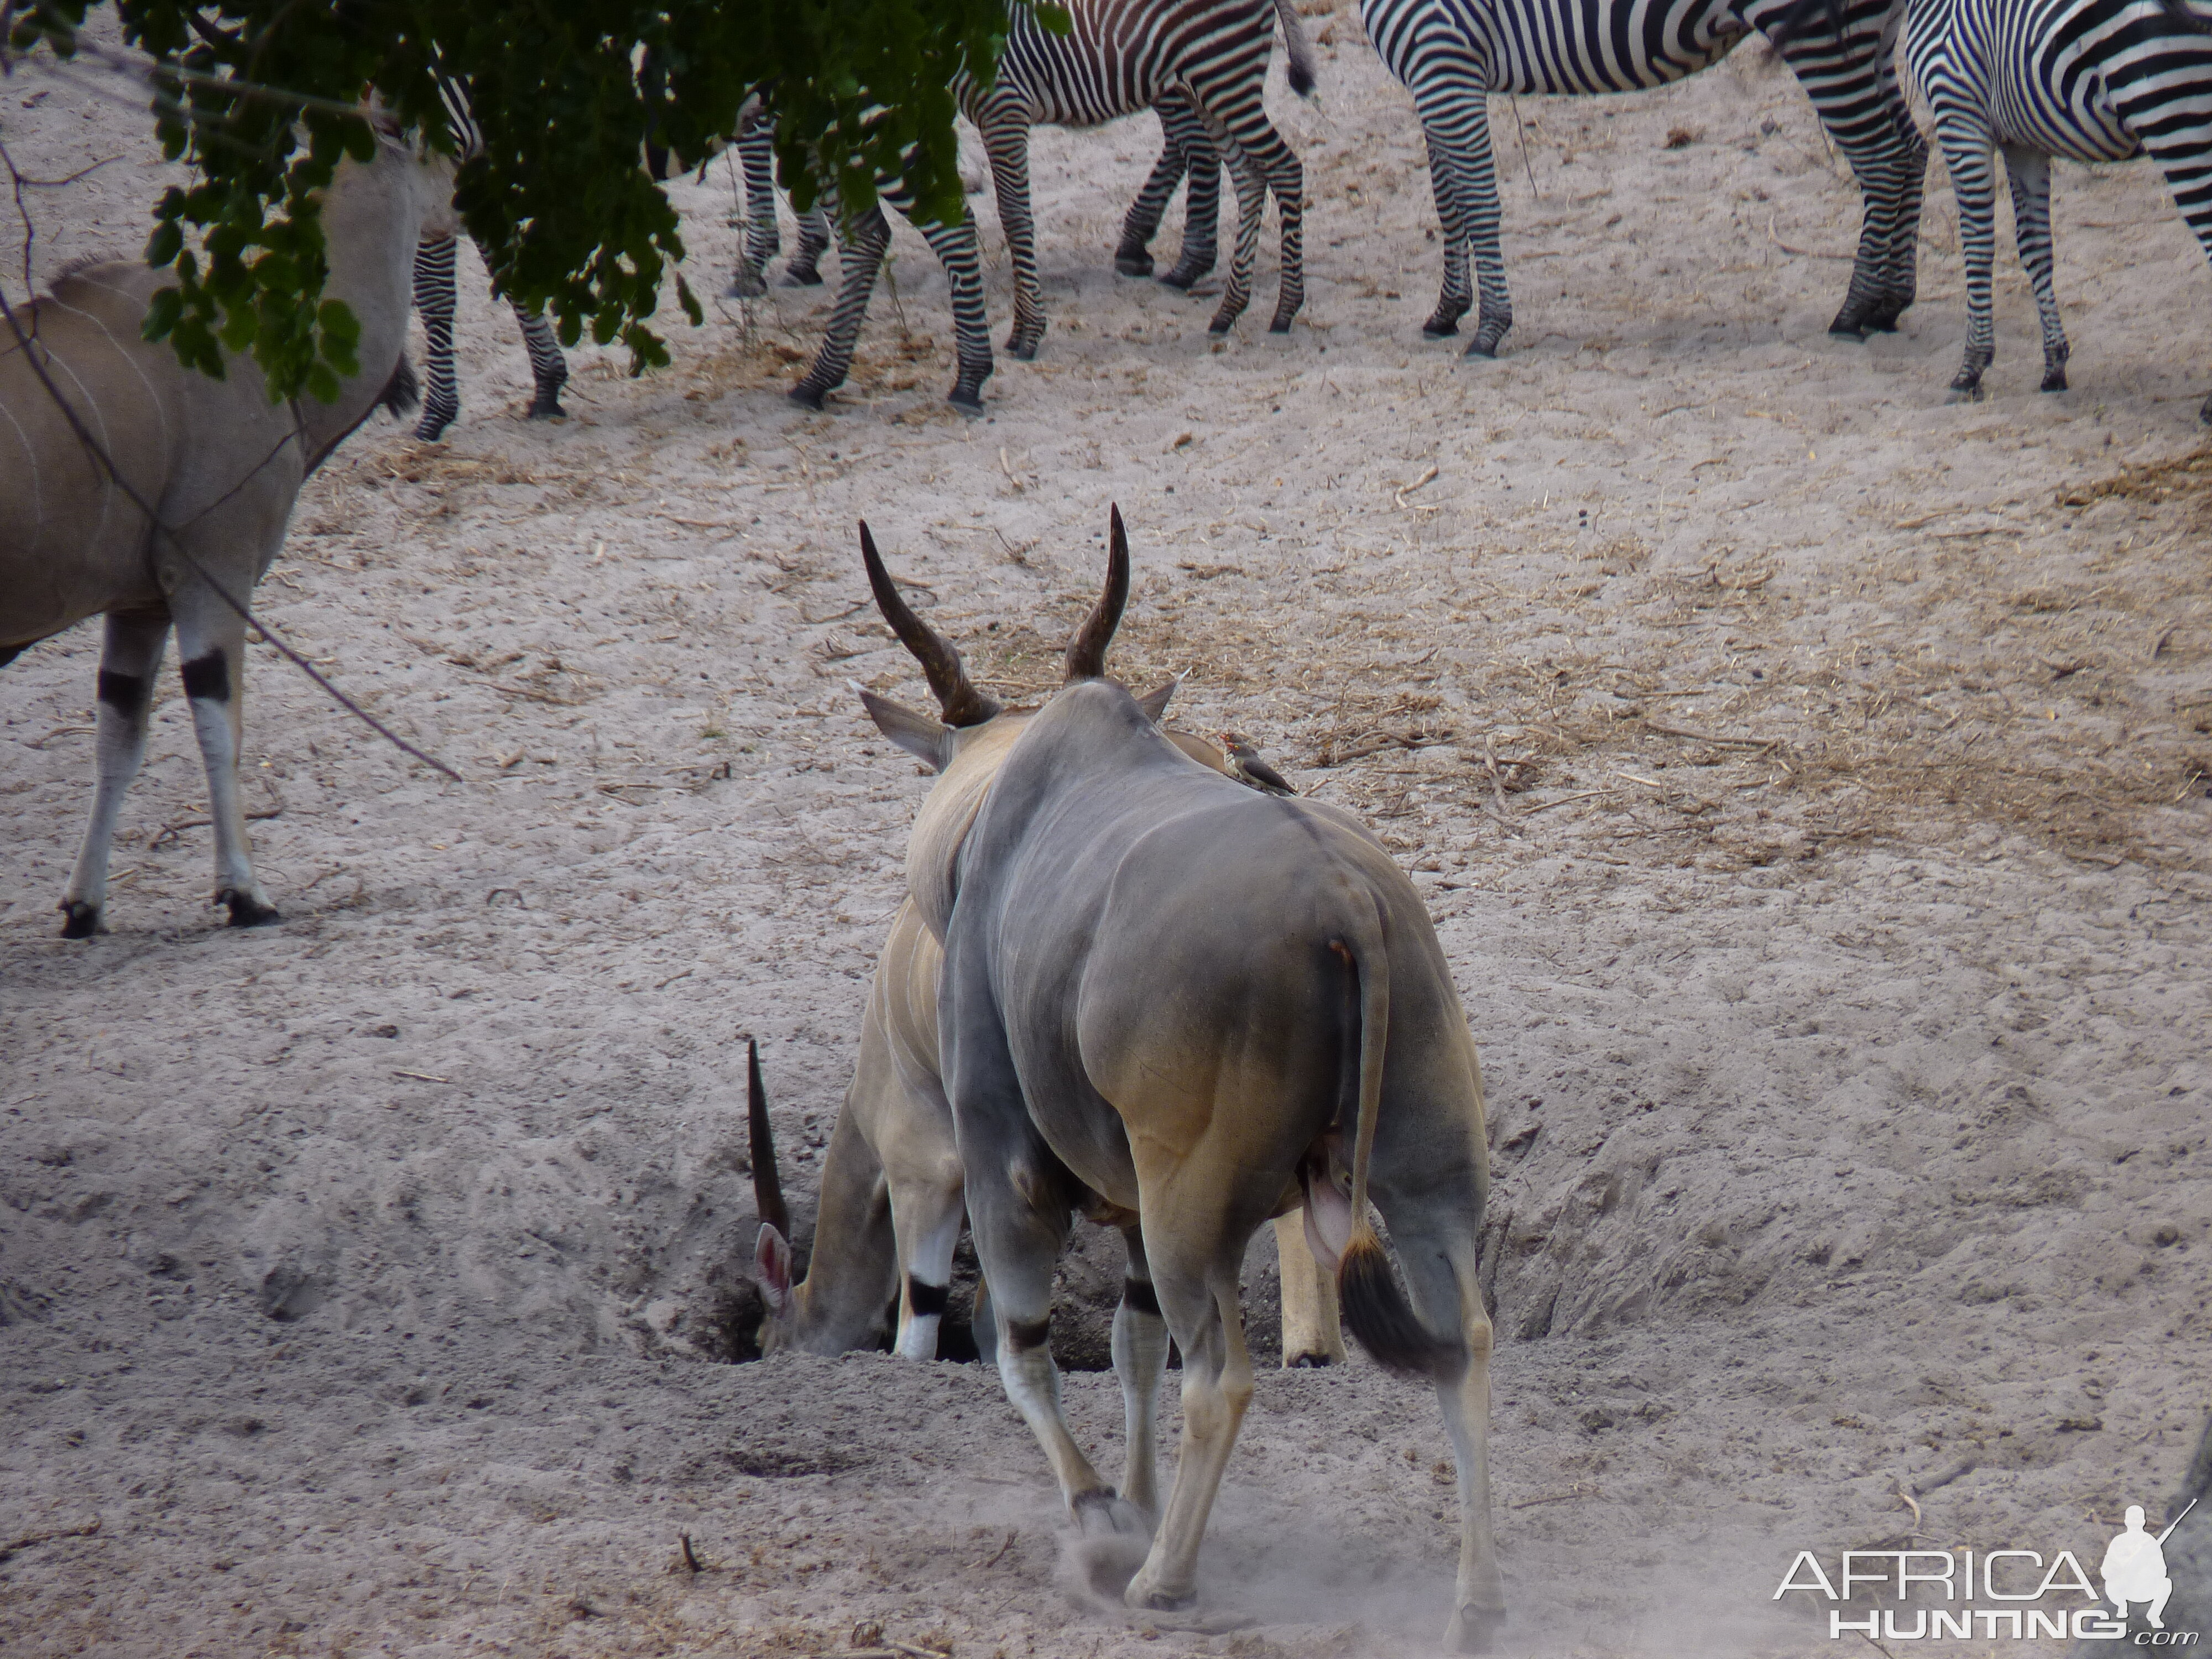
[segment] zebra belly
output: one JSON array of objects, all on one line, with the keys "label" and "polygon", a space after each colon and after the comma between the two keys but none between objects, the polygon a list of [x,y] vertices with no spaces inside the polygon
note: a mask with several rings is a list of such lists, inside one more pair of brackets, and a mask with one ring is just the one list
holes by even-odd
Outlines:
[{"label": "zebra belly", "polygon": [[2085,86],[2078,89],[2063,120],[2053,118],[2049,90],[2037,92],[2022,84],[2019,76],[2008,75],[1998,82],[1989,113],[1992,135],[1997,142],[2086,164],[2115,163],[2131,160],[2142,154],[2142,145],[2108,103],[2099,87]]}]

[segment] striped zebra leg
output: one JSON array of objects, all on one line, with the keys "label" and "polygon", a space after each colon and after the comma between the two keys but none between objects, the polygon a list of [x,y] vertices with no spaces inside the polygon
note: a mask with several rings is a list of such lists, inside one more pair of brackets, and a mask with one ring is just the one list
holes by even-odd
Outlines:
[{"label": "striped zebra leg", "polygon": [[1266,198],[1271,191],[1275,196],[1281,228],[1280,277],[1278,307],[1269,326],[1271,332],[1287,332],[1304,298],[1302,258],[1303,167],[1268,120],[1259,95],[1261,82],[1246,75],[1243,84],[1207,82],[1191,87],[1211,137],[1231,170],[1238,202],[1238,228],[1229,276],[1209,332],[1225,335],[1249,303]]},{"label": "striped zebra leg", "polygon": [[1206,131],[1187,96],[1179,90],[1163,97],[1153,107],[1163,123],[1164,150],[1126,217],[1115,264],[1121,274],[1132,276],[1151,276],[1155,267],[1148,248],[1169,204],[1187,172],[1189,180],[1182,252],[1175,268],[1160,280],[1167,285],[1187,289],[1212,270],[1218,260],[1220,163]]},{"label": "striped zebra leg", "polygon": [[[1427,75],[1415,101],[1430,152],[1431,180],[1446,247],[1443,283],[1437,310],[1424,331],[1440,336],[1452,332],[1468,307],[1468,268],[1471,264],[1480,300],[1476,329],[1464,356],[1494,359],[1514,320],[1504,268],[1500,233],[1501,204],[1488,122],[1489,101],[1479,71],[1470,61],[1462,61],[1455,73]],[[1434,71],[1444,56],[1441,50],[1431,54],[1428,66]]]},{"label": "striped zebra leg", "polygon": [[1994,356],[1991,295],[1995,211],[1991,134],[1978,113],[1960,109],[1937,109],[1937,138],[1952,181],[1958,214],[1968,302],[1968,325],[1964,361],[1950,387],[1950,402],[1978,401],[1983,397],[1982,379]]},{"label": "striped zebra leg", "polygon": [[1443,237],[1443,278],[1436,309],[1423,325],[1423,333],[1432,339],[1456,335],[1460,320],[1472,307],[1474,299],[1468,278],[1468,248],[1470,235],[1468,209],[1462,202],[1454,167],[1437,140],[1431,136],[1426,142],[1432,194]]},{"label": "striped zebra leg", "polygon": [[977,100],[970,113],[981,134],[991,171],[994,192],[1013,273],[1016,316],[1006,345],[1010,355],[1021,361],[1033,360],[1047,328],[1038,281],[1034,218],[1029,179],[1030,121],[1021,91],[1005,86]]},{"label": "striped zebra leg", "polygon": [[841,245],[841,286],[820,351],[808,374],[787,394],[793,401],[818,411],[827,392],[844,383],[870,297],[890,237],[890,228],[878,204],[854,220]]},{"label": "striped zebra leg", "polygon": [[455,304],[455,263],[457,236],[449,234],[422,239],[418,244],[413,267],[414,301],[426,331],[425,385],[422,414],[414,434],[418,441],[434,441],[458,416],[459,410],[453,354],[453,329]]},{"label": "striped zebra leg", "polygon": [[2070,353],[2056,299],[2053,276],[2053,244],[2050,213],[2051,188],[2049,156],[2038,151],[2006,144],[2003,154],[2011,189],[2019,256],[2029,276],[2035,295],[2042,331],[2045,368],[2039,390],[2051,393],[2068,389],[2065,365]]},{"label": "striped zebra leg", "polygon": [[528,313],[519,304],[512,305],[522,333],[532,372],[535,391],[527,419],[538,420],[565,418],[566,412],[559,402],[559,393],[569,374],[566,361],[552,326],[542,314]]},{"label": "striped zebra leg", "polygon": [[[841,286],[823,346],[808,375],[787,394],[793,401],[819,410],[827,392],[842,384],[848,373],[869,299],[890,240],[890,228],[878,204],[856,220],[841,249]],[[981,412],[981,387],[993,370],[973,215],[964,212],[958,227],[920,226],[946,270],[954,319],[957,374],[947,400],[964,413]],[[878,194],[904,211],[913,198],[897,186],[887,186]]]},{"label": "striped zebra leg", "polygon": [[1188,104],[1179,91],[1160,100],[1153,107],[1162,124],[1164,149],[1127,214],[1114,261],[1118,274],[1141,278],[1152,275],[1155,266],[1148,246],[1176,189],[1181,185],[1188,163],[1185,149],[1178,139],[1176,106],[1187,112]]},{"label": "striped zebra leg", "polygon": [[785,286],[818,286],[823,280],[818,270],[819,256],[830,247],[832,235],[830,220],[820,204],[798,214],[798,252],[785,267]]},{"label": "striped zebra leg", "polygon": [[[1881,42],[1895,43],[1894,0],[1850,0],[1842,34],[1812,33],[1791,35],[1778,48],[1810,99],[1834,146],[1850,167],[1865,204],[1851,281],[1843,306],[1829,325],[1832,336],[1863,339],[1869,330],[1890,330],[1913,293],[1912,270],[1925,155],[1924,146],[1905,136],[1913,131],[1893,70],[1881,58]],[[1775,3],[1747,6],[1743,15],[1756,27],[1776,24],[1786,6]]]},{"label": "striped zebra leg", "polygon": [[1182,245],[1176,265],[1160,279],[1164,285],[1187,290],[1212,270],[1218,260],[1218,229],[1221,196],[1222,164],[1202,123],[1186,100],[1177,116],[1184,164],[1188,173]]},{"label": "striped zebra leg", "polygon": [[744,198],[744,232],[738,266],[724,297],[759,298],[768,292],[765,273],[768,264],[780,251],[773,168],[773,125],[756,110],[741,117],[738,143]]}]

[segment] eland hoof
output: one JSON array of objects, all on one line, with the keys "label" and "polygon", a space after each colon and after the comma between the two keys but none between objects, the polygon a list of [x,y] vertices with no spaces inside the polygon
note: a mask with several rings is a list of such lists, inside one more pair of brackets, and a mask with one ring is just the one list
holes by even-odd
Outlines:
[{"label": "eland hoof", "polygon": [[1464,1606],[1457,1609],[1448,1625],[1442,1645],[1446,1653],[1468,1655],[1489,1652],[1495,1632],[1505,1623],[1507,1615],[1503,1608],[1491,1609]]},{"label": "eland hoof", "polygon": [[102,930],[102,915],[100,908],[79,900],[68,900],[59,906],[66,919],[60,936],[66,939],[90,939]]},{"label": "eland hoof", "polygon": [[283,918],[276,908],[252,894],[232,889],[218,892],[214,902],[226,906],[229,913],[228,926],[240,928],[266,926],[279,922]]},{"label": "eland hoof", "polygon": [[823,391],[803,382],[790,389],[787,395],[790,401],[803,407],[817,411],[823,410],[824,396]]},{"label": "eland hoof", "polygon": [[1320,1352],[1305,1352],[1295,1355],[1286,1360],[1285,1367],[1291,1369],[1319,1369],[1331,1366],[1335,1363],[1334,1356]]}]

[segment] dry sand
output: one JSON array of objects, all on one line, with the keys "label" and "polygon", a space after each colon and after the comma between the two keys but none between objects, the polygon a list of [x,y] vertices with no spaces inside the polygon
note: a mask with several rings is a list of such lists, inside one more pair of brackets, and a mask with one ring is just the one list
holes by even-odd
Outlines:
[{"label": "dry sand", "polygon": [[[1183,719],[1250,732],[1303,790],[1368,813],[1428,894],[1486,1067],[1493,1121],[1497,1511],[1518,1654],[1842,1653],[1804,1598],[1770,1599],[1794,1552],[1884,1541],[2100,1553],[2127,1502],[2161,1511],[2204,1416],[2212,1182],[2204,1048],[2212,637],[2203,562],[2212,483],[2194,411],[2212,375],[2212,275],[2151,170],[2059,167],[2055,207],[2075,389],[2044,398],[2027,285],[2003,261],[1989,402],[1944,406],[1964,328],[1954,212],[1933,169],[1919,303],[1893,338],[1830,341],[1858,208],[1791,79],[1750,55],[1664,93],[1526,105],[1498,123],[1517,327],[1494,364],[1419,337],[1439,272],[1417,125],[1346,13],[1325,18],[1322,101],[1273,100],[1308,168],[1310,305],[1289,337],[1267,336],[1273,246],[1253,317],[1211,348],[1210,301],[1112,276],[1108,253],[1156,142],[1150,119],[1036,143],[1048,337],[1036,364],[1002,362],[979,422],[946,410],[951,337],[941,276],[903,228],[850,386],[818,417],[781,397],[818,337],[826,292],[786,290],[674,335],[675,368],[643,381],[580,351],[565,426],[527,426],[520,343],[464,260],[462,422],[440,447],[365,428],[311,484],[260,605],[356,696],[471,780],[447,785],[378,742],[258,647],[247,719],[257,854],[283,925],[233,934],[210,913],[201,765],[172,681],[125,819],[108,938],[65,945],[54,911],[89,799],[94,627],[47,641],[0,673],[0,1540],[77,1528],[0,1560],[0,1649],[15,1655],[803,1655],[884,1636],[973,1655],[1420,1653],[1447,1612],[1455,1515],[1432,1404],[1370,1366],[1264,1376],[1209,1537],[1206,1607],[1253,1621],[1227,1635],[1133,1628],[1069,1599],[1044,1466],[988,1372],[865,1356],[728,1366],[748,1304],[741,1038],[759,1037],[796,1187],[834,1121],[922,777],[865,723],[847,677],[914,698],[920,681],[862,605],[851,526],[861,515],[999,690],[1036,690],[1096,583],[1107,503],[1131,520],[1138,578],[1115,660],[1131,678],[1188,669]],[[135,114],[22,72],[0,88],[0,140],[37,177],[123,157],[69,190],[34,193],[36,276],[88,250],[134,251],[156,168]],[[703,286],[732,254],[721,170],[679,192]],[[1070,1376],[1078,1432],[1118,1463],[1111,1377]],[[996,218],[981,197],[998,331],[1011,314]]]}]

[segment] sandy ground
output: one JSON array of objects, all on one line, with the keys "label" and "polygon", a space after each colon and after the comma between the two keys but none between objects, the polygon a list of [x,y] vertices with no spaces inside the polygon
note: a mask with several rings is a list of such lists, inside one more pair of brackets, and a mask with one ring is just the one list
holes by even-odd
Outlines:
[{"label": "sandy ground", "polygon": [[[65,945],[54,912],[90,796],[94,627],[36,647],[0,676],[0,1541],[76,1528],[0,1559],[0,1648],[12,1654],[810,1655],[886,1638],[972,1655],[1420,1653],[1446,1614],[1455,1518],[1432,1405],[1369,1365],[1264,1376],[1209,1539],[1206,1607],[1245,1626],[1212,1636],[1129,1626],[1071,1600],[1043,1464],[986,1371],[865,1356],[732,1366],[749,1304],[741,1039],[759,1037],[795,1187],[835,1119],[922,777],[866,724],[846,678],[916,698],[920,682],[863,605],[851,526],[861,515],[998,690],[1036,691],[1096,583],[1107,503],[1131,520],[1138,578],[1115,661],[1131,678],[1187,669],[1186,720],[1250,732],[1303,790],[1368,813],[1428,895],[1487,1070],[1498,1168],[1489,1271],[1501,1340],[1492,1447],[1515,1654],[1838,1653],[1808,1597],[1771,1598],[1795,1552],[1877,1543],[2100,1553],[2128,1502],[2162,1514],[2204,1418],[2212,1179],[2204,1051],[2212,637],[2202,561],[2212,491],[2194,410],[2212,377],[2212,274],[2150,171],[2059,168],[2055,206],[2075,389],[2045,398],[2026,283],[2002,262],[1990,401],[1944,406],[1964,328],[1954,213],[1934,169],[1919,304],[1892,339],[1831,342],[1858,208],[1792,81],[1748,55],[1665,93],[1499,112],[1516,331],[1494,364],[1419,337],[1438,274],[1418,127],[1346,14],[1326,19],[1321,102],[1273,101],[1308,167],[1310,305],[1289,337],[1267,336],[1273,250],[1252,318],[1211,347],[1210,302],[1112,276],[1107,254],[1156,142],[1150,118],[1036,144],[1049,337],[1036,364],[1001,363],[981,422],[953,416],[943,280],[905,230],[850,386],[818,417],[783,400],[827,306],[820,289],[721,311],[650,380],[580,351],[564,426],[528,426],[520,342],[464,263],[464,421],[440,447],[365,428],[310,486],[261,607],[351,691],[471,780],[448,785],[380,743],[259,648],[247,716],[258,857],[283,925],[232,934],[210,913],[201,768],[172,681],[125,823],[108,938]],[[86,251],[134,251],[156,168],[131,112],[21,72],[0,88],[0,139],[34,177],[122,158],[67,190],[33,192],[34,278]],[[703,287],[732,252],[721,173],[681,191]],[[1111,1377],[1069,1377],[1078,1432],[1117,1463]],[[994,216],[981,198],[1000,331],[1011,311]]]}]

